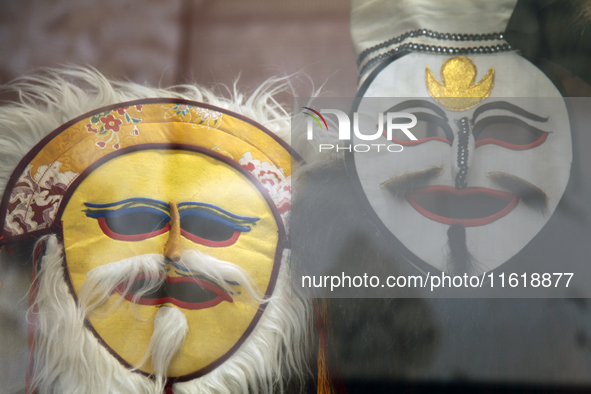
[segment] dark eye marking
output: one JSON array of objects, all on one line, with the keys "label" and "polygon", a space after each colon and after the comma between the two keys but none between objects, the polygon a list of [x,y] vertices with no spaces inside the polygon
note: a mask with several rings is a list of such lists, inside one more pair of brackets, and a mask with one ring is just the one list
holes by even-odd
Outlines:
[{"label": "dark eye marking", "polygon": [[97,219],[101,228],[106,235],[114,239],[128,241],[137,241],[150,238],[166,232],[170,228],[169,223],[170,219],[168,215],[162,211],[151,207],[143,206],[135,206],[135,207],[112,210],[93,211],[89,210],[86,211],[86,216]]}]

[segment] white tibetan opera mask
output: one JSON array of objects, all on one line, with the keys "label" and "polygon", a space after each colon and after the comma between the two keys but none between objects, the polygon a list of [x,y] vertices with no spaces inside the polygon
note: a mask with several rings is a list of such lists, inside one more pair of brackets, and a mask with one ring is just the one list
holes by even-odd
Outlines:
[{"label": "white tibetan opera mask", "polygon": [[[363,81],[355,110],[359,115],[359,128],[373,132],[376,128],[376,114],[382,112],[409,112],[417,117],[417,125],[410,130],[418,139],[412,142],[404,133],[393,134],[391,142],[384,136],[379,143],[403,145],[403,151],[395,154],[387,151],[347,154],[347,166],[357,188],[362,190],[371,216],[383,233],[407,259],[426,271],[431,267],[447,272],[477,274],[494,269],[516,257],[533,240],[551,218],[562,198],[569,183],[573,158],[573,141],[567,108],[559,91],[546,75],[502,42],[504,26],[490,27],[490,31],[479,29],[473,22],[457,34],[441,33],[447,30],[414,30],[378,45],[363,44],[360,33],[357,40]],[[501,25],[508,20],[514,2],[504,2],[497,13]],[[465,14],[484,12],[492,3],[473,1]],[[353,143],[364,143],[354,138]]]}]

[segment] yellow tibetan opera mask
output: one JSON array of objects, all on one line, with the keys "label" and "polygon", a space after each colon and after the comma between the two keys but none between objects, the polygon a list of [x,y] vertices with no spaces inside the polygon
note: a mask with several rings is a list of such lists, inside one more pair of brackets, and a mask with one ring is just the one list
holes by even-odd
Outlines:
[{"label": "yellow tibetan opera mask", "polygon": [[[271,296],[273,292],[287,239],[285,225],[291,206],[291,157],[288,145],[251,120],[210,105],[176,99],[149,99],[110,106],[82,116],[60,127],[40,142],[20,163],[7,186],[0,211],[4,224],[2,244],[56,233],[64,248],[65,279],[74,298],[79,302],[84,283],[97,274],[129,270],[127,262],[149,261],[162,268],[152,274],[146,272],[120,280],[115,289],[86,316],[87,326],[105,348],[125,366],[147,375],[152,373],[150,363],[145,360],[158,311],[165,307],[179,309],[186,318],[188,329],[183,345],[168,367],[167,375],[181,381],[202,376],[226,360],[252,332],[265,308],[259,299]],[[245,276],[225,276],[224,269],[229,263]],[[183,262],[188,252],[200,257],[194,265]],[[208,262],[223,266],[217,275],[209,273]],[[260,298],[246,296],[249,288],[259,294]],[[145,285],[150,282],[158,283],[147,290]]]}]

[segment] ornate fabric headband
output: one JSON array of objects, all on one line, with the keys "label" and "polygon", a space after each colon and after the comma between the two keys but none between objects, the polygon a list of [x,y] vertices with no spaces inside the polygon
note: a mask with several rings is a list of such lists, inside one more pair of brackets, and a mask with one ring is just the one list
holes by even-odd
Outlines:
[{"label": "ornate fabric headband", "polygon": [[1,205],[0,216],[4,224],[0,245],[46,234],[59,227],[63,210],[73,190],[97,166],[115,157],[128,152],[153,148],[185,149],[201,152],[222,161],[248,175],[267,196],[284,223],[289,215],[291,192],[290,188],[291,158],[288,146],[261,126],[242,116],[205,104],[177,99],[145,99],[137,101],[118,104],[97,110],[66,123],[46,137],[28,153],[17,167],[7,185]]}]

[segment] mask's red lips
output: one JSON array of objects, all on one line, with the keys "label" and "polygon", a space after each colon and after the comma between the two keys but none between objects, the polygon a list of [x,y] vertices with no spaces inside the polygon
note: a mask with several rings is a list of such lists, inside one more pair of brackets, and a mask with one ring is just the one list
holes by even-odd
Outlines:
[{"label": "mask's red lips", "polygon": [[209,281],[198,277],[166,277],[165,281],[156,289],[144,294],[139,298],[134,300],[135,293],[142,288],[146,279],[144,275],[140,275],[130,286],[129,291],[125,293],[126,286],[125,282],[115,290],[124,296],[126,300],[143,305],[158,305],[170,303],[180,308],[193,310],[209,308],[215,306],[224,301],[233,302],[232,298],[224,289]]},{"label": "mask's red lips", "polygon": [[518,197],[514,194],[481,187],[463,189],[459,190],[449,186],[429,186],[424,188],[417,189],[409,193],[406,197],[410,204],[420,213],[428,218],[447,225],[459,224],[468,227],[486,225],[508,214],[518,204]]}]

